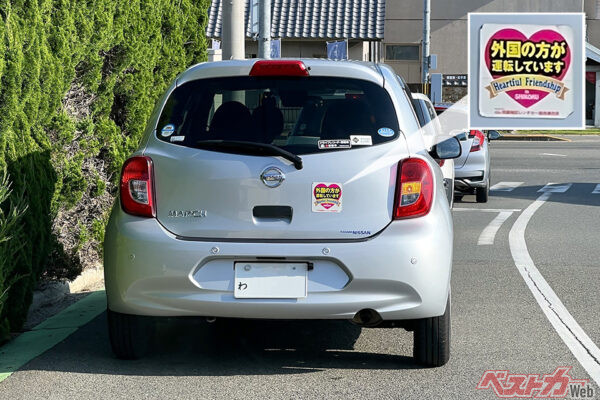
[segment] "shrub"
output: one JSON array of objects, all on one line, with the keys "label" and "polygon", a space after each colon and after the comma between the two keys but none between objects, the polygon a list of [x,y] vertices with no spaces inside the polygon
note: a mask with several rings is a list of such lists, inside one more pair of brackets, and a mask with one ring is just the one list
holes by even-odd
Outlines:
[{"label": "shrub", "polygon": [[[2,312],[10,289],[13,284],[20,279],[27,276],[18,274],[15,270],[16,265],[12,261],[14,258],[23,247],[19,242],[15,240],[15,236],[19,236],[22,228],[19,221],[25,210],[22,200],[18,197],[12,201],[8,200],[11,193],[7,172],[4,169],[0,175],[0,315]],[[0,320],[0,344],[9,338],[8,331],[9,326],[7,320]]]},{"label": "shrub", "polygon": [[98,262],[102,227],[106,220],[120,166],[137,144],[155,101],[175,75],[190,65],[205,59],[206,41],[204,35],[209,0],[94,0],[40,0],[16,1],[0,0],[0,170],[6,169],[12,178],[12,193],[2,206],[7,216],[19,205],[28,209],[18,220],[18,229],[11,233],[12,239],[3,243],[21,243],[23,247],[10,258],[10,267],[0,264],[0,282],[13,282],[0,309],[0,324],[18,330],[25,317],[36,281],[42,276],[49,279],[72,278],[80,272],[83,258],[88,262]]}]

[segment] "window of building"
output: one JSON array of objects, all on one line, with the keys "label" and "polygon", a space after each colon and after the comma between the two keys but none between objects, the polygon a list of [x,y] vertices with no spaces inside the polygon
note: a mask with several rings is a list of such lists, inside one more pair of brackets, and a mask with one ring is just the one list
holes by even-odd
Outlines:
[{"label": "window of building", "polygon": [[385,56],[386,60],[403,61],[419,61],[419,45],[386,45],[385,48],[386,52]]}]

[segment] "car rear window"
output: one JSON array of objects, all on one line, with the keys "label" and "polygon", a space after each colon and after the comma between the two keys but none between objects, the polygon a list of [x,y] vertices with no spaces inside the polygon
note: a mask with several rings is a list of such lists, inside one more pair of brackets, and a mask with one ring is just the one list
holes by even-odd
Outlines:
[{"label": "car rear window", "polygon": [[303,154],[370,146],[394,140],[399,134],[398,120],[391,100],[386,90],[371,82],[354,79],[326,77],[282,78],[265,78],[248,76],[197,80],[186,83],[174,90],[164,107],[157,126],[157,136],[160,140],[184,146],[193,147],[206,140],[243,141],[276,145],[294,154]]}]

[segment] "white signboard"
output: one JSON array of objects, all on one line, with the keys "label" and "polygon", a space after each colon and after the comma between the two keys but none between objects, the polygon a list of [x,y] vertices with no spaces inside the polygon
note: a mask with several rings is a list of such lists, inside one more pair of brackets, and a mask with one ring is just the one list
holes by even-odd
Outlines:
[{"label": "white signboard", "polygon": [[576,42],[572,27],[567,25],[502,24],[486,23],[481,26],[479,38],[479,114],[484,117],[555,119],[564,119],[574,112],[574,96],[582,96],[574,90],[574,70],[580,67],[581,60],[573,59],[573,46],[582,44]]}]

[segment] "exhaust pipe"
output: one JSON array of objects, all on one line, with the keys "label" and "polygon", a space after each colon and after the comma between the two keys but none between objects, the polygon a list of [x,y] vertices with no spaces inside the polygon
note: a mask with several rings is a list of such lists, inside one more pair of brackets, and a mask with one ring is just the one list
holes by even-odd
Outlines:
[{"label": "exhaust pipe", "polygon": [[216,321],[216,317],[206,317],[206,322],[208,322],[210,324],[214,323]]},{"label": "exhaust pipe", "polygon": [[362,309],[356,313],[352,320],[351,320],[354,324],[365,327],[374,327],[378,325],[382,322],[382,319],[378,312],[372,309]]}]

